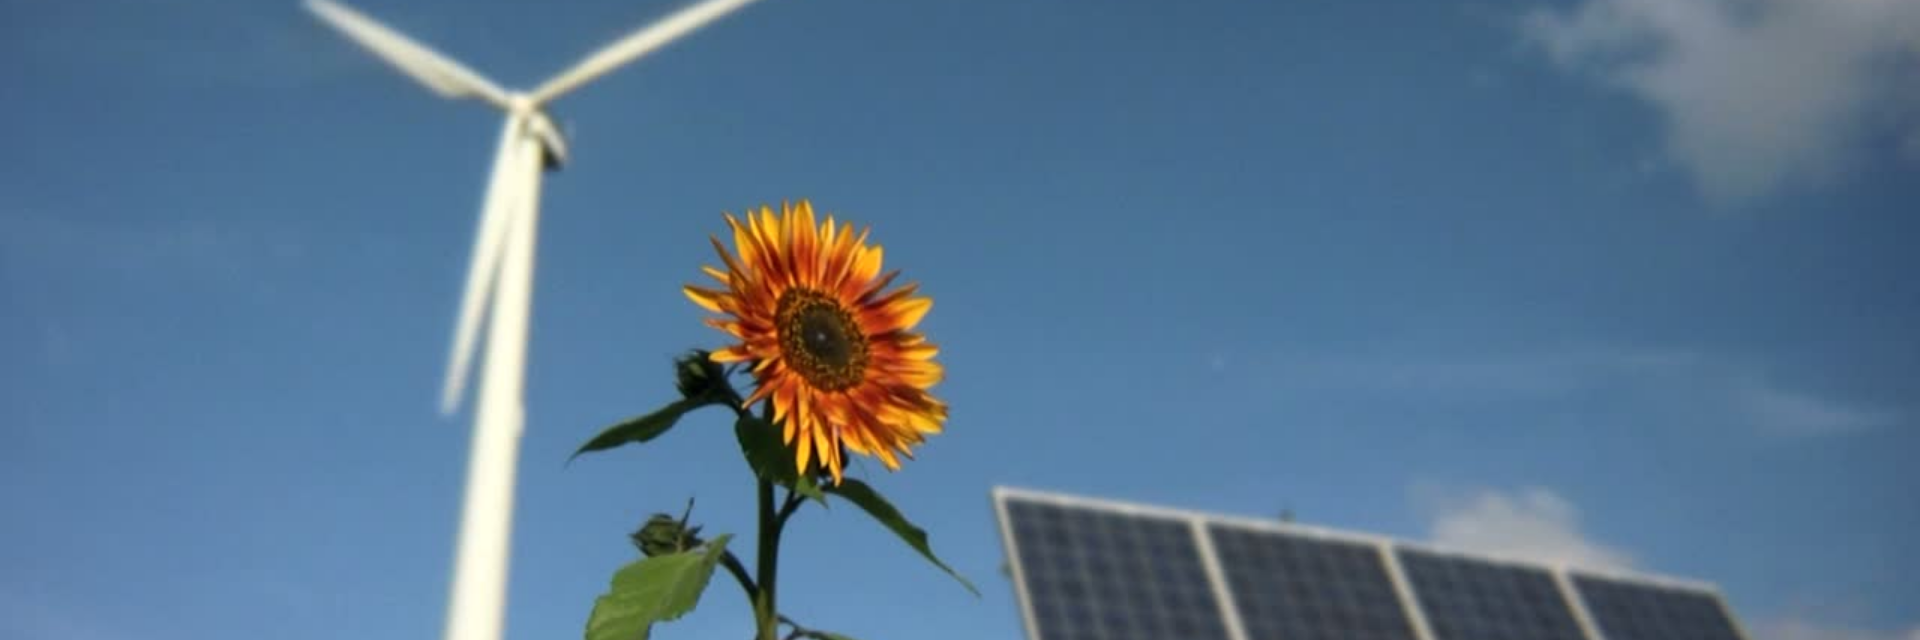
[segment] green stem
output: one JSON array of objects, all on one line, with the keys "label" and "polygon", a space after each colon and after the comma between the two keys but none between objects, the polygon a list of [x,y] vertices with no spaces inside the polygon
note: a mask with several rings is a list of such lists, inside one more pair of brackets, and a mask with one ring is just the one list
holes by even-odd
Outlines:
[{"label": "green stem", "polygon": [[776,516],[776,521],[779,529],[783,531],[787,521],[798,509],[804,502],[805,498],[801,497],[796,490],[790,489],[786,492],[784,501]]},{"label": "green stem", "polygon": [[780,618],[780,622],[789,626],[791,629],[785,640],[796,640],[800,639],[819,640],[832,640],[829,636],[823,632],[806,628],[783,614]]},{"label": "green stem", "polygon": [[725,551],[722,560],[722,564],[740,585],[749,601],[749,605],[757,605],[758,591],[752,579],[746,570],[743,563],[730,551]]},{"label": "green stem", "polygon": [[[758,597],[756,601],[756,613],[758,633],[758,640],[779,640],[778,635],[779,618],[776,595],[777,557],[783,519],[778,516],[774,504],[773,484],[768,479],[758,478],[757,483],[759,532],[758,539],[757,577]],[[772,402],[769,398],[762,406],[763,419],[772,424]]]},{"label": "green stem", "polygon": [[780,532],[773,505],[773,485],[765,479],[757,480],[759,511],[759,544],[757,564],[758,576],[755,582],[758,587],[758,596],[756,600],[756,612],[759,640],[778,640],[778,617],[776,599],[776,584],[778,545]]}]

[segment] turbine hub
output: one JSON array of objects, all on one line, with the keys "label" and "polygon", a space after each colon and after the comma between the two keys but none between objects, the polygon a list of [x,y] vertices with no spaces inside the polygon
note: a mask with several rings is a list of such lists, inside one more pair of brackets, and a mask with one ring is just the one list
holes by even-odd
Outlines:
[{"label": "turbine hub", "polygon": [[543,151],[543,166],[548,170],[559,170],[568,160],[567,143],[541,104],[528,94],[515,92],[506,97],[507,108],[510,114],[523,119],[526,127],[525,133],[534,137],[540,141]]},{"label": "turbine hub", "polygon": [[530,96],[524,93],[514,92],[507,95],[507,108],[511,113],[519,115],[525,115],[540,112],[539,106]]},{"label": "turbine hub", "polygon": [[549,170],[557,170],[567,162],[568,158],[567,144],[564,137],[548,115],[542,110],[536,110],[528,116],[529,133],[540,140],[544,153],[544,165]]}]

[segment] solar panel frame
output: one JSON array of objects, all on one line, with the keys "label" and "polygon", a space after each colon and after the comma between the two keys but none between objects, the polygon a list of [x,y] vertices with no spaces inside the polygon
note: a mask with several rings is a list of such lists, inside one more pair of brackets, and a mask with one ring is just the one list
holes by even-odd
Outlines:
[{"label": "solar panel frame", "polygon": [[1189,530],[1196,542],[1196,547],[1202,555],[1202,560],[1221,611],[1222,617],[1230,638],[1234,640],[1248,640],[1249,637],[1236,600],[1236,595],[1228,585],[1228,580],[1211,536],[1206,533],[1206,522],[1200,519],[1189,519]]},{"label": "solar panel frame", "polygon": [[1450,548],[1375,534],[1298,523],[1214,513],[998,485],[991,492],[1028,639],[1041,640],[1035,622],[1025,575],[1006,509],[1007,500],[1014,499],[1121,514],[1182,520],[1190,523],[1216,591],[1215,601],[1224,607],[1222,615],[1233,640],[1246,640],[1232,591],[1227,588],[1217,554],[1204,530],[1209,523],[1294,535],[1372,545],[1382,553],[1406,614],[1420,640],[1436,640],[1397,555],[1400,548],[1487,562],[1537,568],[1549,571],[1589,640],[1609,640],[1596,622],[1573,581],[1574,575],[1698,593],[1714,600],[1741,640],[1752,640],[1716,585],[1701,581],[1647,572],[1572,566],[1562,562],[1545,562],[1527,558]]},{"label": "solar panel frame", "polygon": [[1029,640],[1039,640],[1040,636],[1032,605],[1032,601],[1028,589],[1028,582],[1019,550],[1019,545],[1013,534],[1013,524],[1008,513],[1007,497],[1012,491],[1001,487],[994,487],[992,491],[992,500],[1007,562],[1014,586],[1017,604],[1020,610],[1023,627]]},{"label": "solar panel frame", "polygon": [[1605,636],[1600,631],[1583,597],[1575,587],[1572,581],[1570,572],[1565,570],[1554,570],[1553,575],[1556,583],[1574,612],[1576,620],[1580,625],[1586,637],[1592,640],[1605,640]]},{"label": "solar panel frame", "polygon": [[1390,541],[1381,543],[1380,548],[1381,554],[1394,586],[1418,638],[1422,640],[1435,640],[1436,636],[1423,607],[1419,606],[1419,601],[1412,582],[1400,560],[1398,552],[1399,545]]}]

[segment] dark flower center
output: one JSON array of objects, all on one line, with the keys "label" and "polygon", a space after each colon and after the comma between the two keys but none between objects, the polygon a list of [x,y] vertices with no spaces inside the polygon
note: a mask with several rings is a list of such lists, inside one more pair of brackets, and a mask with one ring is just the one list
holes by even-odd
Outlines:
[{"label": "dark flower center", "polygon": [[816,388],[828,391],[839,391],[854,387],[863,381],[869,357],[867,341],[851,313],[831,298],[809,289],[793,288],[783,293],[777,304],[776,323],[782,353],[788,367],[805,378]]}]

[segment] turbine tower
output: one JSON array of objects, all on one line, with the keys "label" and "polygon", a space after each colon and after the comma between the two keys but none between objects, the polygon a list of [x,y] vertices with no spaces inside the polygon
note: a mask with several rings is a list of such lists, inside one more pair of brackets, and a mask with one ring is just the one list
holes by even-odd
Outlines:
[{"label": "turbine tower", "polygon": [[482,207],[441,399],[441,413],[450,414],[459,407],[472,361],[483,307],[488,305],[486,353],[476,405],[474,431],[445,634],[445,640],[497,640],[502,632],[516,467],[523,424],[523,385],[542,172],[566,163],[566,142],[543,108],[553,100],[606,73],[660,48],[756,0],[704,0],[617,40],[529,92],[506,91],[474,71],[333,0],[306,0],[305,8],[364,48],[444,98],[480,100],[506,113]]}]

